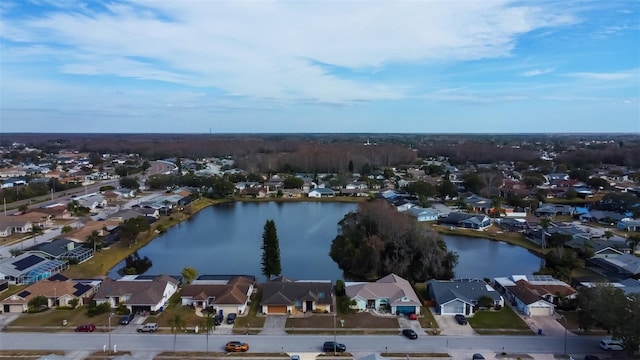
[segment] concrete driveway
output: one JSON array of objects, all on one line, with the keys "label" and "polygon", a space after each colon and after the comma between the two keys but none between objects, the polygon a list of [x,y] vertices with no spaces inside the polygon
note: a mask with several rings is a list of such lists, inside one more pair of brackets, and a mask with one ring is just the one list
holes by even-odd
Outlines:
[{"label": "concrete driveway", "polygon": [[285,328],[288,315],[267,315],[263,329],[260,333],[260,335],[285,335],[286,333]]},{"label": "concrete driveway", "polygon": [[458,324],[453,315],[434,315],[435,318],[441,330],[441,335],[474,335],[476,334],[472,327],[468,324],[466,325],[462,325]]},{"label": "concrete driveway", "polygon": [[[537,335],[538,329],[542,329],[542,335],[553,336],[565,336],[565,327],[553,316],[530,316],[528,317],[520,315],[523,319],[535,334],[536,333]],[[574,336],[576,335],[568,331],[567,332],[567,336]]]},{"label": "concrete driveway", "polygon": [[410,320],[405,316],[400,316],[399,318],[398,316],[398,321],[400,330],[405,329],[412,329],[420,336],[424,335],[428,335],[423,329],[421,326],[419,321],[414,320]]}]

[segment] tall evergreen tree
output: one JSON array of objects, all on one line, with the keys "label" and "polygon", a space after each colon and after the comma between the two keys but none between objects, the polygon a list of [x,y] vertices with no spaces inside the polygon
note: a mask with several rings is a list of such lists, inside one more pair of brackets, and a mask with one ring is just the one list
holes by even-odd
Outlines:
[{"label": "tall evergreen tree", "polygon": [[273,220],[267,220],[264,226],[264,230],[262,238],[263,241],[262,248],[263,253],[262,258],[262,273],[270,280],[272,276],[279,276],[281,273],[281,261],[279,245],[279,241],[275,224]]}]

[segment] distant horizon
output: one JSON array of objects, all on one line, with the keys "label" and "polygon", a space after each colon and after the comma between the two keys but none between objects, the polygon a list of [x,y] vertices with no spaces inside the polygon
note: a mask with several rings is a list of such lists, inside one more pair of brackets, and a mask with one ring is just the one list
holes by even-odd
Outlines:
[{"label": "distant horizon", "polygon": [[640,131],[636,132],[537,132],[506,132],[502,133],[490,132],[471,132],[467,133],[457,132],[433,132],[429,133],[417,132],[217,132],[139,132],[42,132],[4,132],[0,133],[0,137],[7,135],[99,135],[213,135],[309,135],[360,135],[364,136],[369,135],[386,135],[390,136],[397,135],[448,135],[463,136],[486,135],[564,135],[568,136],[587,135],[623,135],[640,136]]},{"label": "distant horizon", "polygon": [[3,0],[0,4],[2,23],[0,69],[0,131],[4,133],[42,132],[52,133],[208,133],[207,128],[216,133],[438,133],[640,133],[640,1],[621,0],[549,1],[500,0],[496,1],[444,0],[392,2],[348,0],[343,1],[227,0],[211,1],[183,0],[146,1],[120,0],[101,2]]}]

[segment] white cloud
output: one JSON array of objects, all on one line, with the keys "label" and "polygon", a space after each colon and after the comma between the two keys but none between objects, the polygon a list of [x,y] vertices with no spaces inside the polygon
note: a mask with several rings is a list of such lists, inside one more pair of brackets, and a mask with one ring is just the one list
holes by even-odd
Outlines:
[{"label": "white cloud", "polygon": [[638,70],[622,72],[610,72],[606,73],[600,72],[584,72],[568,73],[564,75],[572,77],[589,80],[625,80],[634,78],[639,79]]},{"label": "white cloud", "polygon": [[554,69],[556,68],[547,68],[543,69],[535,69],[524,72],[522,75],[526,77],[530,77],[542,75],[546,74],[551,73],[556,70]]},{"label": "white cloud", "polygon": [[[348,71],[368,69],[372,71],[393,64],[466,61],[511,56],[520,35],[543,28],[548,29],[569,24],[576,21],[566,10],[562,11],[542,5],[516,6],[502,1],[409,1],[405,2],[355,1],[337,2],[329,1],[292,2],[260,1],[140,1],[136,3],[110,3],[107,11],[100,13],[82,7],[75,13],[69,8],[33,19],[21,20],[4,19],[3,25],[5,38],[33,45],[23,51],[39,51],[56,57],[61,72],[78,75],[113,75],[125,78],[154,80],[198,87],[209,87],[257,98],[327,102],[331,103],[404,98],[410,86],[401,84],[397,87],[348,77]],[[8,54],[2,62],[25,61],[15,49],[14,56]],[[340,70],[330,71],[306,59],[336,66]]]}]

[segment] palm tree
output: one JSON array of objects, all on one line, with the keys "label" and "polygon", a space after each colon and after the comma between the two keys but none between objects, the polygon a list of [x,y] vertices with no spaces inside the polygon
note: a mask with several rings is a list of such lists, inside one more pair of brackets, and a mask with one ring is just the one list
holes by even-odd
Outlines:
[{"label": "palm tree", "polygon": [[87,239],[87,243],[93,247],[93,253],[95,254],[97,249],[102,247],[103,239],[103,238],[97,230],[93,230],[92,232]]},{"label": "palm tree", "polygon": [[32,224],[32,225],[28,232],[29,236],[33,237],[34,241],[34,245],[36,243],[36,239],[38,235],[43,233],[44,231],[40,226],[36,224]]},{"label": "palm tree", "polygon": [[636,249],[640,243],[640,235],[632,235],[630,236],[629,236],[626,242],[630,247],[631,249],[631,254],[634,255],[636,250]]},{"label": "palm tree", "polygon": [[207,317],[203,320],[203,324],[206,331],[206,351],[208,354],[209,350],[209,336],[211,329],[215,330],[215,322],[213,317],[212,316],[211,312],[207,312]]},{"label": "palm tree", "polygon": [[541,245],[542,249],[546,249],[546,233],[549,227],[552,223],[550,219],[548,218],[542,218],[540,222],[540,226],[542,229]]},{"label": "palm tree", "polygon": [[612,235],[614,235],[612,231],[608,230],[606,230],[605,232],[604,230],[604,235],[607,240],[608,240],[614,236]]},{"label": "palm tree", "polygon": [[181,309],[176,309],[174,316],[170,319],[171,329],[174,335],[173,351],[175,352],[178,331],[180,331],[185,327],[186,323],[184,319],[182,314]]}]

